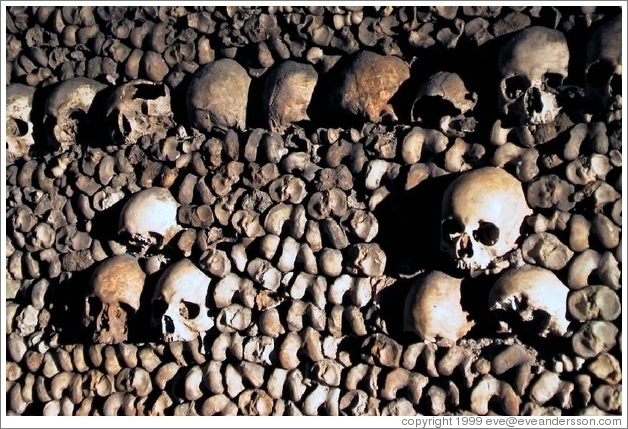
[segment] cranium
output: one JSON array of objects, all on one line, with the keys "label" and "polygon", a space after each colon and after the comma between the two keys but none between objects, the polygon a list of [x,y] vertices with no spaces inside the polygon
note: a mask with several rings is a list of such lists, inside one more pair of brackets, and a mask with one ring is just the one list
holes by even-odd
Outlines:
[{"label": "cranium", "polygon": [[208,64],[198,69],[194,74],[188,87],[186,103],[188,116],[191,126],[203,131],[209,131],[214,127],[225,129],[230,128],[236,128],[243,131],[246,127],[246,113],[248,101],[248,96],[251,79],[244,68],[233,59],[225,58]]},{"label": "cranium", "polygon": [[130,243],[142,247],[155,246],[162,249],[181,229],[177,222],[178,203],[173,197],[168,189],[157,187],[141,190],[132,196],[123,207],[120,215],[118,233],[128,236]]},{"label": "cranium", "polygon": [[461,285],[462,279],[455,278],[439,271],[433,271],[420,279],[413,285],[406,299],[404,314],[404,330],[417,333],[422,340],[433,342],[440,339],[455,342],[466,334],[474,326],[474,322],[468,320],[468,313],[461,308]]},{"label": "cranium", "polygon": [[500,75],[499,94],[499,108],[504,120],[513,125],[534,125],[552,122],[560,110],[557,99],[558,90],[568,73],[569,53],[567,42],[563,33],[557,30],[535,26],[518,31],[505,43],[499,54],[499,71]]},{"label": "cranium", "polygon": [[55,151],[65,152],[73,145],[77,143],[77,138],[81,137],[90,126],[90,109],[97,94],[107,86],[92,79],[81,77],[76,77],[59,83],[47,98],[43,120],[45,130],[50,148]]},{"label": "cranium", "polygon": [[475,131],[476,121],[472,116],[472,112],[477,102],[477,94],[468,91],[464,83],[458,74],[442,71],[431,75],[421,87],[413,104],[411,114],[412,120],[420,123],[424,127],[441,130],[445,134],[452,137],[463,137],[466,133]]},{"label": "cranium", "polygon": [[567,331],[569,323],[566,317],[567,311],[567,297],[569,290],[556,276],[553,272],[544,268],[533,266],[525,266],[520,268],[510,269],[501,274],[491,289],[489,295],[489,309],[494,310],[511,310],[517,313],[523,322],[542,323],[538,334],[544,338],[548,333],[558,335],[564,335]]},{"label": "cranium", "polygon": [[463,174],[454,180],[446,190],[442,202],[441,239],[441,248],[448,253],[457,263],[459,269],[484,270],[516,247],[516,243],[520,235],[520,228],[525,217],[532,213],[527,205],[521,184],[518,180],[502,169],[494,167],[484,167]]},{"label": "cranium", "polygon": [[136,258],[130,255],[117,255],[107,259],[98,266],[91,277],[85,303],[83,324],[93,330],[93,340],[98,343],[119,343],[127,340],[128,324],[132,317],[140,306],[140,299],[146,275],[142,270]]},{"label": "cranium", "polygon": [[125,83],[118,87],[109,97],[106,118],[112,141],[116,144],[132,144],[137,142],[139,138],[145,135],[156,135],[164,138],[169,130],[175,126],[171,105],[170,89],[163,83],[155,83],[147,80],[137,79]]},{"label": "cranium", "polygon": [[30,148],[34,145],[33,128],[33,124],[31,118],[35,88],[16,83],[6,86],[6,160],[7,164],[11,164],[16,160],[28,156]]},{"label": "cranium", "polygon": [[303,64],[288,60],[283,62],[269,73],[264,87],[263,96],[267,123],[271,131],[282,133],[292,124],[302,121],[308,121],[310,118],[307,111],[311,101],[313,92],[318,80],[318,74],[311,64]]},{"label": "cranium", "polygon": [[587,46],[586,77],[586,88],[589,95],[603,112],[608,111],[620,111],[622,106],[622,30],[621,14],[620,14],[594,32]]},{"label": "cranium", "polygon": [[373,122],[381,122],[384,116],[396,122],[397,117],[390,102],[399,89],[402,83],[410,77],[409,68],[404,61],[395,56],[385,56],[369,51],[361,51],[352,57],[339,85],[332,93],[332,108],[353,116]]},{"label": "cranium", "polygon": [[160,320],[163,341],[191,341],[199,337],[203,338],[205,333],[214,326],[214,321],[207,306],[208,292],[211,279],[198,268],[189,259],[182,259],[166,269],[158,281],[152,300],[153,310],[153,317]]}]

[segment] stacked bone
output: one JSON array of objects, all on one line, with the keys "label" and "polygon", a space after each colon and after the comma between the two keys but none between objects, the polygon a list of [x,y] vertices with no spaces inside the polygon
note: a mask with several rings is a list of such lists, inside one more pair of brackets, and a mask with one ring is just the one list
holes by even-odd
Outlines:
[{"label": "stacked bone", "polygon": [[[619,11],[613,8],[493,7],[204,7],[13,7],[7,9],[7,233],[7,404],[11,414],[78,415],[305,415],[584,414],[621,413],[620,268],[621,260],[621,95],[616,92],[621,71]],[[406,236],[390,236],[390,203],[445,178],[448,192],[419,205],[435,207],[442,219],[423,228],[442,231],[442,257],[434,265],[394,250]],[[495,66],[496,88],[483,84],[466,63],[425,65],[423,58],[463,57],[463,51],[487,56]],[[463,200],[469,192],[486,194],[484,205]],[[585,58],[569,50],[567,41],[587,47]],[[478,308],[467,307],[468,290],[482,298]],[[415,279],[396,269],[407,263],[419,271]],[[522,59],[530,50],[538,54],[538,68]],[[337,122],[314,108],[328,105]],[[427,223],[424,207],[410,218]],[[582,77],[568,74],[574,65],[583,65]],[[327,89],[330,100],[316,104]]]}]

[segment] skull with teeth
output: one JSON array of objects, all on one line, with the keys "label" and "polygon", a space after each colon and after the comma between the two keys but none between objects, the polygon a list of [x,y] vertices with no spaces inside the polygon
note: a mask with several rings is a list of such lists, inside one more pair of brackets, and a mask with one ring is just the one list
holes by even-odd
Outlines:
[{"label": "skull with teeth", "polygon": [[422,126],[434,129],[438,129],[448,136],[463,137],[466,133],[475,131],[476,121],[471,114],[477,102],[477,94],[468,91],[463,81],[458,74],[442,71],[431,75],[421,87],[413,104],[411,115],[413,120],[420,122]]},{"label": "skull with teeth", "polygon": [[141,191],[132,196],[123,207],[120,216],[118,233],[127,236],[131,244],[145,248],[152,246],[163,248],[181,229],[177,222],[177,216],[178,204],[167,188],[153,187]]},{"label": "skull with teeth", "polygon": [[31,118],[35,88],[18,83],[7,86],[6,91],[6,158],[7,164],[11,164],[16,160],[24,157],[28,155],[30,149],[35,143],[33,135],[33,125]]},{"label": "skull with teeth", "polygon": [[532,213],[527,204],[521,183],[503,169],[492,167],[484,167],[463,174],[454,180],[446,190],[442,202],[441,235],[441,248],[451,256],[457,263],[458,268],[473,271],[486,270],[516,247],[524,218]]},{"label": "skull with teeth", "polygon": [[621,15],[619,15],[596,30],[593,34],[587,46],[586,79],[586,88],[589,95],[598,105],[602,111],[620,111],[622,106],[622,41],[622,28]]},{"label": "skull with teeth", "polygon": [[567,331],[570,322],[566,319],[567,309],[567,297],[569,290],[556,276],[553,272],[544,268],[533,266],[525,266],[520,268],[507,270],[496,281],[489,294],[489,309],[494,310],[500,310],[514,311],[523,322],[540,324],[539,335],[544,337],[549,333],[563,336]]},{"label": "skull with teeth", "polygon": [[168,342],[175,341],[191,341],[199,337],[203,338],[206,332],[214,326],[214,319],[210,316],[211,310],[207,307],[208,291],[211,279],[188,259],[182,259],[166,269],[158,281],[152,301],[154,319],[160,322],[163,340]]},{"label": "skull with teeth", "polygon": [[131,318],[140,307],[140,299],[146,275],[142,270],[136,258],[129,255],[117,255],[106,260],[95,269],[90,281],[90,287],[85,302],[83,323],[86,327],[90,327],[93,331],[93,340],[98,343],[119,343],[127,340],[128,324]]},{"label": "skull with teeth", "polygon": [[499,54],[499,70],[500,74],[499,95],[499,108],[504,121],[510,122],[512,126],[528,126],[552,122],[560,110],[557,98],[559,89],[568,73],[569,55],[568,45],[564,34],[560,31],[538,26],[533,26],[517,32],[506,42]]}]

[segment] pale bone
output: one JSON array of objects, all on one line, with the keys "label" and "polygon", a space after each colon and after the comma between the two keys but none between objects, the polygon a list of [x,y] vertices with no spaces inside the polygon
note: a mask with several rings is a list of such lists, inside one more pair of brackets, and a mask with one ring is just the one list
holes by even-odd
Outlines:
[{"label": "pale bone", "polygon": [[510,142],[507,142],[495,150],[492,162],[497,167],[503,168],[507,166],[514,166],[515,173],[518,179],[525,183],[528,182],[538,175],[539,171],[537,164],[537,160],[539,156],[538,150],[534,148],[522,148]]},{"label": "pale bone", "polygon": [[471,392],[470,398],[471,406],[471,411],[477,415],[487,415],[489,412],[489,402],[492,398],[497,397],[501,406],[503,412],[507,415],[518,415],[521,403],[521,399],[507,382],[498,380],[490,375],[483,375]]},{"label": "pale bone", "polygon": [[591,285],[570,293],[567,303],[570,315],[576,320],[582,322],[589,320],[598,319],[609,321],[615,320],[621,313],[621,303],[618,295],[611,288],[601,285]]},{"label": "pale bone", "polygon": [[272,398],[264,391],[260,389],[248,389],[241,393],[238,398],[238,406],[243,415],[252,416],[267,416],[271,414],[274,402]]},{"label": "pale bone", "polygon": [[551,371],[546,370],[539,376],[531,386],[529,394],[531,399],[540,405],[543,405],[548,402],[556,396],[562,408],[565,409],[571,408],[571,395],[574,389],[574,384],[570,382],[561,380],[557,374]]},{"label": "pale bone", "polygon": [[239,304],[231,304],[223,308],[222,308],[216,317],[216,326],[220,332],[226,332],[230,333],[238,331],[242,331],[250,327],[252,320],[252,314],[251,309],[245,307]]},{"label": "pale bone", "polygon": [[423,340],[433,342],[441,339],[454,342],[465,336],[474,325],[474,322],[468,319],[468,313],[462,309],[460,288],[462,279],[457,279],[439,271],[435,271],[416,281],[406,299],[404,313],[404,330],[414,332]]},{"label": "pale bone", "polygon": [[56,86],[47,99],[43,119],[50,147],[53,151],[66,152],[77,143],[77,138],[80,130],[87,125],[85,122],[88,117],[94,98],[107,86],[92,79],[83,77],[76,77],[65,81]]},{"label": "pale bone", "polygon": [[120,214],[118,229],[118,234],[126,234],[129,238],[131,243],[145,248],[150,246],[154,246],[160,249],[167,245],[171,240],[181,229],[177,222],[177,216],[178,204],[168,189],[158,187],[154,187],[140,191],[132,196],[125,204]]},{"label": "pale bone", "polygon": [[588,321],[582,325],[579,331],[572,336],[572,348],[577,355],[586,358],[592,358],[604,352],[611,350],[617,343],[616,337],[618,332],[618,328],[610,322],[604,321]]},{"label": "pale bone", "polygon": [[526,266],[506,271],[497,279],[490,291],[488,304],[490,310],[503,310],[516,312],[523,322],[531,322],[542,318],[543,323],[538,335],[544,337],[549,334],[558,335],[566,335],[570,322],[566,318],[567,310],[567,295],[569,291],[568,287],[561,282],[553,272],[536,266]]},{"label": "pale bone", "polygon": [[558,239],[557,235],[547,232],[542,232],[528,236],[521,246],[521,251],[525,262],[543,267],[552,270],[560,270],[566,266],[574,255],[574,252]]},{"label": "pale bone", "polygon": [[171,104],[170,90],[166,84],[153,82],[141,79],[137,79],[122,84],[110,95],[106,113],[106,118],[112,142],[119,145],[128,145],[136,143],[143,135],[155,135],[162,138],[166,136],[167,132],[175,126]]},{"label": "pale bone", "polygon": [[34,126],[31,120],[31,115],[33,104],[33,99],[35,92],[35,88],[21,84],[16,83],[6,86],[6,158],[7,166],[22,158],[28,156],[30,149],[35,143],[33,135]]},{"label": "pale bone", "polygon": [[234,60],[228,57],[212,62],[198,69],[193,75],[187,90],[187,112],[191,126],[202,131],[209,131],[214,127],[223,129],[234,128],[243,131],[246,127],[246,118],[249,90],[251,79],[244,68]]},{"label": "pale bone", "polygon": [[621,364],[617,358],[608,353],[605,352],[600,354],[592,361],[588,364],[587,368],[591,373],[604,382],[611,385],[616,385],[622,381],[622,375]]},{"label": "pale bone", "polygon": [[393,339],[384,334],[376,333],[364,339],[361,349],[362,353],[362,358],[368,363],[372,365],[379,365],[383,367],[389,367],[394,368],[399,366],[402,353],[402,346]]},{"label": "pale bone", "polygon": [[493,167],[485,167],[465,173],[453,181],[447,189],[442,201],[441,236],[441,248],[451,256],[460,268],[475,271],[485,270],[516,247],[522,222],[532,212],[527,205],[520,182],[504,170]]},{"label": "pale bone", "polygon": [[606,385],[602,385],[597,388],[593,394],[593,398],[596,405],[602,410],[611,413],[622,414],[622,384],[617,384],[612,386]]},{"label": "pale bone", "polygon": [[140,298],[144,285],[146,274],[142,271],[136,258],[129,255],[118,255],[107,259],[98,266],[91,277],[89,290],[85,299],[84,310],[84,324],[93,331],[93,340],[102,343],[118,343],[126,340],[128,333],[128,323],[133,315],[140,309]]},{"label": "pale bone", "polygon": [[509,346],[503,351],[496,355],[491,363],[491,371],[496,375],[501,375],[512,368],[517,367],[516,377],[514,381],[514,389],[517,394],[523,395],[527,388],[532,378],[532,366],[535,360],[531,352],[520,344],[514,344]]},{"label": "pale bone", "polygon": [[206,332],[214,326],[214,321],[207,306],[207,298],[211,279],[198,268],[189,259],[182,259],[166,269],[159,279],[152,299],[153,317],[158,320],[161,327],[162,339],[167,342],[178,341],[191,341],[199,336],[203,338]]},{"label": "pale bone", "polygon": [[412,372],[402,368],[396,368],[387,374],[384,384],[380,392],[380,398],[387,400],[393,400],[397,398],[399,390],[405,389],[411,403],[417,405],[422,397],[423,390],[429,381],[427,377],[417,372]]},{"label": "pale bone", "polygon": [[[463,137],[466,133],[475,131],[476,121],[471,115],[477,101],[477,94],[469,91],[458,74],[444,71],[440,71],[428,77],[419,89],[418,93],[412,105],[411,120],[420,122],[422,126],[429,128],[437,128],[446,135],[452,137]],[[425,117],[431,118],[436,115],[433,119],[439,122],[429,123],[422,123]]]},{"label": "pale bone", "polygon": [[553,121],[560,109],[557,99],[559,88],[568,74],[569,54],[568,44],[563,33],[557,30],[538,26],[532,26],[513,34],[499,52],[499,70],[500,76],[498,106],[501,114],[505,117],[514,117],[515,125],[537,125]]}]

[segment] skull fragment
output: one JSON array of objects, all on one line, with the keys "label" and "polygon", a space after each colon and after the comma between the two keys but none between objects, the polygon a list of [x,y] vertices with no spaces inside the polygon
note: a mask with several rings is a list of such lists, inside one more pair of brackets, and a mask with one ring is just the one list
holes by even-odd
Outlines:
[{"label": "skull fragment", "polygon": [[499,55],[499,70],[500,76],[498,105],[505,125],[518,126],[524,126],[535,125],[552,122],[560,110],[557,98],[559,89],[568,73],[569,55],[568,45],[564,34],[560,31],[535,25],[514,33],[501,49]]},{"label": "skull fragment", "polygon": [[463,174],[454,180],[446,190],[442,202],[441,233],[441,249],[449,254],[457,264],[458,268],[473,271],[487,269],[516,247],[524,218],[532,213],[527,205],[521,184],[518,180],[504,170],[496,167],[484,167]]},{"label": "skull fragment", "polygon": [[453,137],[461,137],[475,130],[476,121],[472,114],[477,101],[477,94],[468,91],[463,81],[458,74],[444,71],[432,74],[420,88],[412,107],[412,120],[420,123],[422,127],[438,129],[448,136]]},{"label": "skull fragment", "polygon": [[31,118],[35,88],[25,85],[16,83],[7,86],[6,91],[6,160],[8,165],[28,155],[31,148],[34,144],[33,129],[33,125]]},{"label": "skull fragment", "polygon": [[170,129],[174,128],[175,124],[172,113],[170,91],[164,83],[156,83],[146,80],[138,79],[121,84],[109,97],[106,118],[112,142],[119,145],[136,143],[143,135],[154,135],[158,138],[164,138]]},{"label": "skull fragment", "polygon": [[141,247],[145,249],[152,246],[162,249],[181,229],[177,221],[178,204],[168,189],[157,187],[141,190],[132,196],[123,207],[120,215],[118,233],[128,237],[130,244]]},{"label": "skull fragment", "polygon": [[494,310],[504,310],[516,312],[522,321],[536,324],[538,328],[538,335],[544,337],[548,334],[563,335],[567,333],[569,322],[566,317],[567,311],[567,296],[569,292],[568,287],[561,282],[552,271],[536,266],[525,266],[520,268],[510,269],[501,274],[489,292],[489,309]]},{"label": "skull fragment", "polygon": [[60,83],[47,98],[43,120],[45,130],[50,148],[55,151],[65,152],[69,150],[71,146],[77,143],[77,139],[85,136],[85,132],[93,124],[90,120],[90,109],[98,93],[107,87],[106,85],[85,77],[76,77]]},{"label": "skull fragment", "polygon": [[143,290],[146,275],[142,270],[136,258],[130,255],[117,255],[107,259],[98,266],[91,277],[85,302],[83,324],[93,331],[93,342],[110,344],[123,342],[127,340],[129,323],[139,308],[141,294]]},{"label": "skull fragment", "polygon": [[586,88],[590,98],[596,103],[601,111],[616,111],[621,110],[622,104],[622,31],[621,15],[619,15],[596,30],[587,45],[587,55],[585,80]]},{"label": "skull fragment", "polygon": [[214,326],[214,319],[210,316],[211,310],[207,307],[208,291],[211,279],[188,259],[182,259],[166,269],[158,281],[152,301],[153,317],[155,321],[159,320],[163,340],[168,342],[175,341],[191,341],[199,337],[203,338],[206,332]]}]

